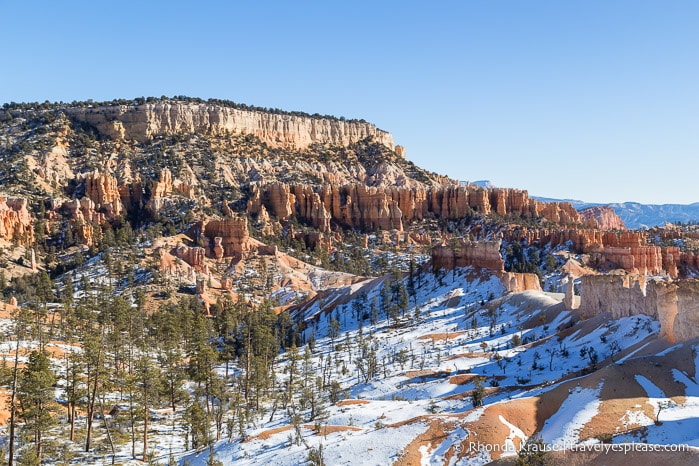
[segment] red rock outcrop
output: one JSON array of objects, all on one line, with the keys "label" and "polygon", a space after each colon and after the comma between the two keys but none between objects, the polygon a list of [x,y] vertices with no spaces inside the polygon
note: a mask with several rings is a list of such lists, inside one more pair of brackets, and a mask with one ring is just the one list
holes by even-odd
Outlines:
[{"label": "red rock outcrop", "polygon": [[597,228],[603,230],[625,230],[626,228],[622,220],[610,206],[596,206],[578,211],[582,222],[587,226],[591,228]]},{"label": "red rock outcrop", "polygon": [[445,269],[449,270],[459,267],[471,266],[477,268],[484,268],[496,272],[504,272],[504,262],[500,253],[501,240],[476,242],[463,238],[459,238],[454,240],[452,244],[448,245],[441,245],[433,247],[431,253],[432,265],[434,270]]},{"label": "red rock outcrop", "polygon": [[233,287],[234,282],[232,277],[230,276],[222,276],[220,280],[220,285],[222,290],[230,291],[234,288]]},{"label": "red rock outcrop", "polygon": [[220,237],[214,237],[214,244],[212,250],[214,258],[218,261],[223,260],[225,251],[222,244],[223,239]]},{"label": "red rock outcrop", "polygon": [[503,237],[508,241],[523,241],[529,244],[537,243],[541,245],[549,244],[552,248],[569,242],[572,251],[582,254],[590,254],[593,258],[594,265],[602,269],[620,268],[630,273],[650,275],[657,275],[665,273],[675,279],[678,275],[678,266],[681,262],[682,256],[677,248],[665,248],[649,244],[646,233],[639,231],[602,231],[595,229],[574,229],[570,228],[557,230],[545,229],[529,229],[522,227],[517,227],[503,232]]},{"label": "red rock outcrop", "polygon": [[121,199],[121,195],[117,185],[117,179],[107,173],[100,173],[96,171],[87,175],[85,179],[86,185],[86,196],[95,203],[94,209],[105,213],[108,218],[112,219],[122,214],[124,209]]},{"label": "red rock outcrop", "polygon": [[616,319],[632,315],[645,314],[658,320],[661,325],[660,335],[672,343],[686,341],[699,336],[699,280],[683,280],[672,282],[650,280],[643,276],[633,275],[586,275],[581,278],[581,299],[580,310],[583,314],[592,315],[602,312],[608,312]]},{"label": "red rock outcrop", "polygon": [[101,238],[101,228],[94,228],[107,222],[107,215],[96,210],[97,206],[93,200],[87,197],[71,200],[63,203],[61,207],[62,210],[69,220],[69,226],[73,231],[79,243],[89,246],[96,244]]},{"label": "red rock outcrop", "polygon": [[201,247],[191,247],[181,244],[171,251],[172,255],[182,260],[189,265],[197,270],[202,270],[205,263],[204,261],[205,257],[205,249]]},{"label": "red rock outcrop", "polygon": [[[227,217],[220,220],[217,219],[205,221],[199,228],[208,243],[207,254],[211,257],[217,257],[214,248],[218,243],[223,249],[223,257],[230,257],[239,256],[252,250],[253,246],[250,239],[247,221],[246,217]],[[220,241],[216,239],[220,237]]]},{"label": "red rock outcrop", "polygon": [[28,245],[34,243],[34,234],[32,226],[32,218],[27,207],[27,203],[26,199],[16,198],[6,198],[0,196],[0,238],[10,241],[14,241],[24,245]]}]

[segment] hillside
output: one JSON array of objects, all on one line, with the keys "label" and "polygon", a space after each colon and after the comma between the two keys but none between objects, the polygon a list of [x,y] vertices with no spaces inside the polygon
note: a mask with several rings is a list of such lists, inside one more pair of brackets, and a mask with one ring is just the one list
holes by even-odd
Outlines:
[{"label": "hillside", "polygon": [[636,231],[606,207],[578,211],[568,202],[542,202],[522,190],[459,182],[414,165],[390,134],[365,121],[261,108],[226,101],[165,97],[104,102],[5,104],[0,112],[0,323],[6,337],[2,344],[0,434],[17,462],[95,464],[208,464],[215,459],[227,464],[500,464],[528,454],[522,448],[543,441],[553,462],[563,454],[585,461],[599,446],[688,444],[689,450],[655,452],[674,464],[692,464],[697,458],[699,295],[699,230],[691,224]]}]

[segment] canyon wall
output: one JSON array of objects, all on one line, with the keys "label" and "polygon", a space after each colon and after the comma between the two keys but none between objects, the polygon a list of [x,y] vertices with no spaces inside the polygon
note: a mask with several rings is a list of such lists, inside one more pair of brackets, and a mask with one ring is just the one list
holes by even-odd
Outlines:
[{"label": "canyon wall", "polygon": [[602,230],[625,230],[626,228],[622,220],[610,206],[596,206],[581,210],[578,212],[583,223],[592,228],[598,228]]},{"label": "canyon wall", "polygon": [[427,218],[439,218],[460,219],[472,213],[508,215],[529,218],[541,218],[562,225],[572,225],[581,221],[576,210],[568,203],[546,203],[531,199],[526,191],[500,188],[488,189],[473,185],[460,186],[450,185],[435,188],[415,187],[397,187],[379,188],[360,184],[315,186],[307,185],[291,185],[275,182],[262,185],[256,184],[251,185],[251,194],[247,207],[248,212],[254,215],[259,214],[262,207],[282,221],[287,220],[294,215],[325,231],[329,230],[331,219],[349,228],[360,228],[367,231],[396,229],[401,231],[405,224]]},{"label": "canyon wall", "polygon": [[678,247],[663,247],[649,244],[647,234],[642,231],[605,231],[589,228],[564,228],[560,229],[530,228],[516,226],[503,232],[504,239],[508,241],[522,241],[528,244],[536,243],[553,247],[569,243],[572,251],[581,254],[588,254],[591,265],[602,270],[621,269],[633,274],[652,275],[667,275],[673,278],[679,277],[679,267],[699,268],[699,255],[681,252]]},{"label": "canyon wall", "polygon": [[69,107],[64,110],[71,118],[94,126],[100,134],[116,140],[129,139],[144,142],[154,137],[182,133],[197,133],[213,135],[221,135],[237,133],[252,134],[271,146],[282,146],[302,149],[314,143],[325,143],[345,146],[370,137],[391,149],[395,148],[392,135],[369,123],[328,118],[273,113],[255,110],[239,109],[217,105],[173,101],[135,105],[113,105],[93,107]]},{"label": "canyon wall", "polygon": [[683,280],[671,282],[650,279],[637,275],[586,275],[581,278],[580,312],[589,315],[594,315],[601,312],[609,312],[614,319],[640,314],[644,314],[658,320],[661,325],[660,335],[672,343],[686,341],[699,335],[699,282],[695,280]]}]

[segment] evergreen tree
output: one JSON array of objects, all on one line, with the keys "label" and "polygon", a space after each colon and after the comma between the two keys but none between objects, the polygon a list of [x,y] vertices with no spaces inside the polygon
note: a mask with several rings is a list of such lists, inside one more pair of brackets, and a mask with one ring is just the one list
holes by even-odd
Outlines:
[{"label": "evergreen tree", "polygon": [[185,413],[184,418],[187,428],[188,438],[191,438],[191,447],[195,449],[199,449],[209,444],[211,440],[209,434],[208,419],[206,413],[199,402],[194,398]]},{"label": "evergreen tree", "polygon": [[21,406],[22,417],[26,423],[26,428],[33,431],[37,462],[41,462],[43,446],[43,433],[55,423],[53,401],[54,403],[54,386],[56,382],[56,378],[50,367],[50,361],[44,352],[34,351],[30,354],[27,366],[23,371],[19,380],[18,395]]}]

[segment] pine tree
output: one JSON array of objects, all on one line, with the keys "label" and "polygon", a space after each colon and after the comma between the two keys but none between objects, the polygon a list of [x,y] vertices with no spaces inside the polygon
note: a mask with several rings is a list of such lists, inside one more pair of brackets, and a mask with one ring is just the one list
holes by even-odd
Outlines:
[{"label": "pine tree", "polygon": [[209,444],[211,439],[209,435],[208,420],[206,413],[195,397],[185,412],[184,418],[187,428],[188,436],[191,437],[191,447],[195,449],[199,449]]},{"label": "pine tree", "polygon": [[152,359],[143,354],[136,363],[134,372],[135,374],[138,393],[143,420],[143,450],[142,457],[143,461],[148,461],[147,454],[148,444],[149,412],[151,404],[157,397],[159,389],[160,374]]},{"label": "pine tree", "polygon": [[34,350],[30,355],[27,367],[22,372],[19,382],[18,395],[21,405],[22,418],[26,421],[26,428],[33,431],[37,462],[41,462],[43,446],[43,433],[55,423],[53,402],[54,398],[54,386],[56,382],[56,378],[50,367],[50,362],[45,353]]}]

